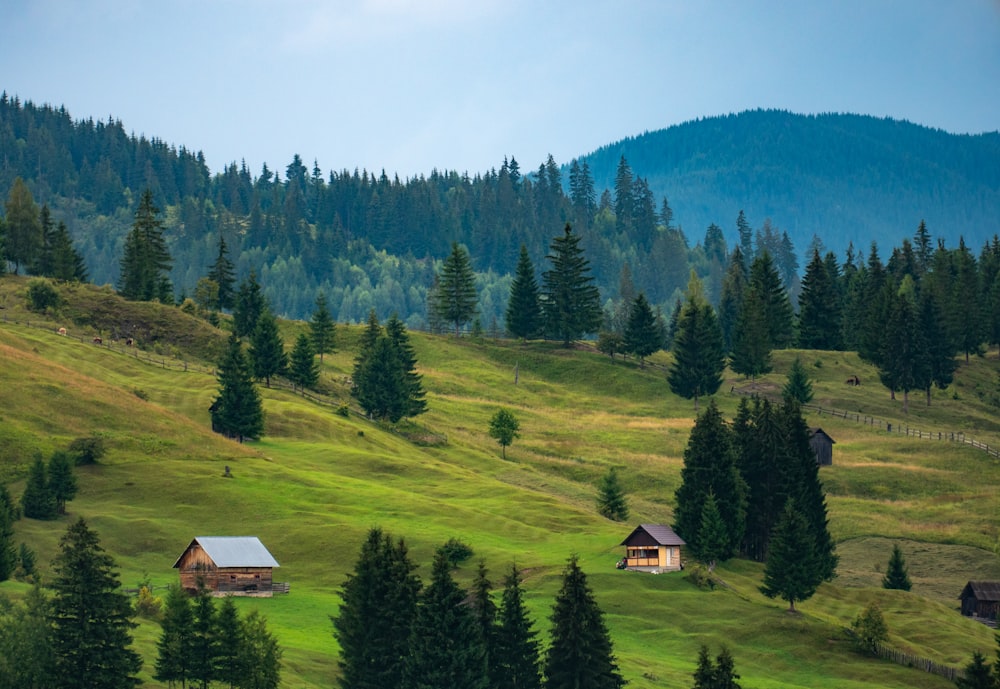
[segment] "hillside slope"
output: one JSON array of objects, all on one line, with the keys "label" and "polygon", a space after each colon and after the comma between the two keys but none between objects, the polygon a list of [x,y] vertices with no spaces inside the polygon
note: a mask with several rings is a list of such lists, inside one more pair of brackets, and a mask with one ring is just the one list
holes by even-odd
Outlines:
[{"label": "hillside slope", "polygon": [[[337,612],[338,592],[366,531],[375,524],[406,540],[425,577],[434,548],[452,536],[465,541],[486,561],[496,581],[511,561],[526,569],[529,606],[543,631],[564,561],[576,552],[605,610],[625,677],[639,688],[688,686],[700,643],[730,646],[746,687],[945,687],[951,684],[933,675],[856,655],[842,630],[869,600],[878,600],[886,612],[894,646],[940,663],[963,666],[974,648],[992,653],[990,630],[958,616],[955,597],[968,578],[1000,578],[996,516],[1000,511],[1000,462],[963,445],[904,437],[828,416],[810,419],[837,439],[834,466],[824,468],[833,533],[841,554],[841,576],[791,616],[757,591],[762,569],[755,563],[731,561],[718,572],[729,587],[702,592],[679,574],[648,576],[614,570],[620,542],[635,523],[669,521],[693,407],[668,392],[662,369],[611,360],[588,351],[412,334],[431,409],[411,431],[433,440],[422,446],[354,415],[347,419],[281,389],[263,389],[268,433],[261,442],[239,445],[210,433],[207,410],[217,385],[205,362],[186,371],[56,334],[57,320],[26,326],[15,278],[0,281],[6,319],[0,322],[0,383],[4,390],[0,474],[18,496],[28,461],[84,434],[100,433],[110,450],[99,465],[81,469],[81,489],[68,518],[52,523],[20,520],[16,531],[48,564],[69,518],[82,514],[95,527],[131,586],[146,574],[158,586],[176,580],[171,565],[194,535],[259,535],[281,564],[276,578],[293,583],[290,596],[240,603],[241,609],[262,609],[285,648],[285,686],[331,686],[337,652],[328,616]],[[875,379],[853,354],[813,353],[822,366],[812,366],[819,404],[886,416],[899,411],[876,386],[843,390],[847,370]],[[962,416],[969,432],[994,445],[1000,439],[987,406],[941,394],[930,409],[914,410],[915,421],[938,428]],[[627,525],[598,517],[593,505],[596,481],[611,465],[620,466],[634,514]],[[326,357],[322,377],[334,400],[345,396],[357,331],[341,328],[339,351]],[[910,595],[878,588],[889,537],[903,545],[915,585]],[[485,427],[497,405],[511,407],[522,422],[522,435],[503,462]],[[954,394],[962,399],[966,384],[996,378],[997,360],[993,358],[962,367]],[[136,633],[149,680],[159,627],[145,622]],[[718,395],[727,416],[736,408],[736,395]],[[787,370],[790,352],[776,355],[777,370]],[[25,585],[7,582],[0,590],[18,595]],[[762,387],[781,383],[779,372],[763,379]],[[285,323],[286,340],[303,325]],[[467,583],[473,569],[467,565],[457,575]],[[732,378],[724,389],[745,383]]]}]

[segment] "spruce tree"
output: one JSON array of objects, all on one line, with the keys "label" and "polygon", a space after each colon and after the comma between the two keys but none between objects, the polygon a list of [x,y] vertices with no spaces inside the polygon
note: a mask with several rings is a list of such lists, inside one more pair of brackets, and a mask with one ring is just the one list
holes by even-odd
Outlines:
[{"label": "spruce tree", "polygon": [[606,518],[616,521],[625,521],[630,516],[624,490],[618,478],[616,467],[611,467],[601,480],[598,488],[597,505],[599,513]]},{"label": "spruce tree", "polygon": [[766,307],[756,286],[750,284],[744,292],[744,296],[733,333],[733,338],[730,353],[730,369],[752,379],[771,371],[771,355],[772,343],[767,324]]},{"label": "spruce tree", "polygon": [[[900,292],[889,296],[888,320],[883,325],[883,334],[881,350],[878,359],[879,376],[885,386],[892,391],[902,390],[904,396],[903,413],[908,413],[909,394],[910,390],[924,390],[931,385],[932,374],[926,335],[920,326],[915,306],[910,295],[903,293],[901,288]],[[904,281],[913,286],[908,275]]]},{"label": "spruce tree", "polygon": [[505,316],[506,330],[511,336],[523,339],[531,339],[539,335],[543,328],[539,290],[533,265],[529,257],[526,246],[522,244],[514,278],[511,284],[509,300]]},{"label": "spruce tree", "polygon": [[491,596],[492,584],[488,577],[488,571],[484,561],[480,560],[472,586],[470,606],[478,633],[479,640],[483,647],[484,661],[486,668],[486,686],[493,689],[501,682],[501,672],[498,664],[497,649],[498,628],[497,627],[498,609]]},{"label": "spruce tree", "polygon": [[763,317],[770,339],[771,347],[777,349],[785,348],[791,344],[793,336],[793,314],[786,287],[783,283],[770,253],[766,249],[751,263],[749,285],[757,290],[763,305]]},{"label": "spruce tree", "polygon": [[842,348],[841,335],[841,324],[842,316],[839,291],[836,286],[836,275],[831,276],[828,271],[828,264],[822,260],[818,250],[814,250],[812,259],[807,267],[802,283],[802,290],[799,296],[799,323],[798,346],[804,349],[835,350]]},{"label": "spruce tree", "polygon": [[234,332],[229,339],[227,353],[218,368],[219,393],[212,405],[211,410],[213,429],[229,437],[238,439],[242,443],[244,439],[257,439],[262,435],[264,423],[264,413],[261,397],[253,382],[250,366],[245,357],[241,342]]},{"label": "spruce tree", "polygon": [[397,358],[403,377],[403,393],[405,397],[403,416],[408,417],[414,417],[427,411],[427,405],[421,376],[416,369],[417,359],[406,328],[402,321],[395,312],[387,322],[385,328],[385,333]]},{"label": "spruce tree", "polygon": [[190,596],[180,585],[173,585],[169,589],[164,601],[163,616],[161,623],[161,633],[157,643],[157,655],[153,677],[158,681],[167,683],[172,686],[178,683],[185,687],[190,677],[190,665],[194,652],[193,648],[194,638],[191,634],[194,619]]},{"label": "spruce tree", "polygon": [[218,285],[218,300],[215,306],[220,310],[228,310],[233,308],[236,303],[235,282],[235,268],[228,256],[228,248],[220,231],[218,254],[215,261],[209,271],[207,277]]},{"label": "spruce tree", "polygon": [[283,375],[287,369],[288,359],[275,317],[271,314],[270,310],[265,308],[258,319],[256,327],[252,335],[250,354],[254,376],[259,380],[264,379],[266,387],[270,388],[270,380],[272,376]]},{"label": "spruce tree", "polygon": [[83,258],[74,246],[65,223],[61,220],[57,226],[53,239],[51,251],[51,270],[50,274],[54,279],[66,281],[86,282],[88,278],[87,270]]},{"label": "spruce tree", "polygon": [[931,387],[935,386],[943,390],[953,382],[953,375],[958,365],[955,356],[956,352],[944,329],[940,325],[942,321],[937,300],[932,290],[926,289],[921,291],[919,306],[919,329],[923,336],[926,347],[925,353],[928,372],[925,389],[927,406],[931,405]]},{"label": "spruce tree", "polygon": [[720,513],[714,494],[710,492],[703,505],[701,521],[698,532],[698,547],[695,555],[708,565],[709,572],[713,571],[718,561],[724,561],[730,557],[734,551],[733,539]]},{"label": "spruce tree", "polygon": [[310,340],[314,350],[319,356],[322,365],[324,353],[332,352],[335,346],[336,338],[336,325],[329,310],[325,294],[320,292],[316,298],[315,307],[309,324],[310,330]]},{"label": "spruce tree", "polygon": [[44,204],[39,212],[40,239],[38,248],[31,265],[31,273],[37,276],[53,277],[53,247],[55,239],[55,228],[48,205]]},{"label": "spruce tree", "polygon": [[493,665],[496,670],[497,681],[494,689],[541,689],[541,678],[539,648],[540,644],[524,604],[521,586],[521,576],[516,565],[512,565],[509,574],[505,577],[493,652]]},{"label": "spruce tree", "polygon": [[720,298],[718,318],[723,338],[724,351],[728,353],[732,351],[735,329],[743,301],[745,290],[749,279],[748,270],[739,246],[735,246],[730,259],[730,264],[723,279]]},{"label": "spruce tree", "polygon": [[687,399],[694,399],[696,412],[699,397],[714,394],[722,384],[722,374],[725,368],[725,361],[722,349],[722,336],[712,306],[690,295],[680,315],[672,351],[674,358],[668,373],[668,383],[674,393]]},{"label": "spruce tree", "polygon": [[812,384],[804,367],[799,356],[796,356],[794,360],[787,376],[787,380],[782,392],[783,397],[787,399],[792,399],[801,404],[805,404],[811,401],[813,396]]},{"label": "spruce tree", "polygon": [[56,451],[51,457],[47,467],[48,481],[48,489],[56,503],[56,510],[58,514],[66,514],[66,503],[74,498],[77,492],[77,480],[73,468],[74,463],[68,452],[62,451]]},{"label": "spruce tree", "polygon": [[696,669],[693,675],[694,683],[691,689],[714,689],[715,685],[715,666],[709,653],[708,647],[703,644],[700,647]]},{"label": "spruce tree", "polygon": [[274,635],[268,630],[265,617],[256,610],[251,610],[240,623],[239,648],[239,656],[236,664],[241,673],[237,686],[243,689],[276,689],[280,686],[281,660],[283,652]]},{"label": "spruce tree", "polygon": [[50,625],[51,611],[51,601],[40,585],[36,584],[25,595],[21,604],[0,606],[0,685],[5,689],[48,689],[61,686],[53,668],[55,663],[53,655],[52,632]]},{"label": "spruce tree", "polygon": [[469,255],[465,248],[454,241],[451,252],[442,265],[433,307],[441,321],[454,326],[456,337],[460,334],[462,326],[471,321],[476,312],[477,304],[477,296],[475,284],[475,277]]},{"label": "spruce tree", "polygon": [[965,666],[963,676],[956,678],[955,683],[959,689],[995,689],[996,685],[991,672],[990,666],[983,655],[978,650],[974,651],[972,660],[969,664]]},{"label": "spruce tree", "polygon": [[42,245],[42,226],[40,220],[40,212],[27,185],[20,177],[16,177],[11,187],[5,205],[3,257],[14,264],[14,275],[18,274],[20,266],[30,266],[35,262]]},{"label": "spruce tree", "polygon": [[816,554],[816,543],[807,520],[799,513],[794,500],[789,499],[770,539],[770,544],[761,592],[770,598],[779,597],[789,602],[789,611],[795,612],[794,602],[810,599],[824,578]]},{"label": "spruce tree", "polygon": [[551,641],[545,661],[545,689],[621,689],[626,683],[619,670],[604,618],[575,554],[570,560],[563,574],[562,584],[554,602],[551,618]]},{"label": "spruce tree", "polygon": [[233,331],[239,337],[250,337],[256,329],[259,318],[267,306],[265,298],[257,281],[255,273],[251,271],[248,277],[241,283],[239,287],[233,312]]},{"label": "spruce tree", "polygon": [[735,666],[733,657],[730,651],[726,647],[722,647],[716,658],[714,686],[715,689],[741,689],[740,685],[736,682],[741,676],[735,673]]},{"label": "spruce tree", "polygon": [[14,545],[13,519],[11,513],[6,504],[0,501],[0,582],[8,580],[13,575],[17,562],[17,552]]},{"label": "spruce tree", "polygon": [[509,409],[501,408],[496,411],[490,421],[489,430],[490,437],[495,439],[501,446],[502,450],[502,458],[506,460],[506,447],[512,444],[513,440],[519,437],[519,431],[520,427],[519,422],[514,414]]},{"label": "spruce tree", "polygon": [[217,616],[213,598],[208,590],[202,589],[195,598],[192,607],[193,614],[192,625],[188,632],[191,636],[189,672],[191,683],[205,689],[215,679],[219,650],[219,637],[217,627]]},{"label": "spruce tree", "polygon": [[54,668],[60,687],[67,689],[125,689],[139,686],[138,673],[142,664],[140,656],[130,648],[132,642],[131,631],[136,625],[132,620],[132,608],[129,598],[122,592],[116,564],[100,545],[98,535],[80,518],[70,526],[60,542],[60,549],[53,563],[52,589],[54,594],[50,619],[55,660]]},{"label": "spruce tree", "polygon": [[213,679],[231,688],[240,686],[247,673],[247,668],[243,667],[244,655],[242,648],[244,642],[242,624],[237,610],[231,596],[226,596],[222,600],[215,617],[215,645],[216,655],[213,665]]},{"label": "spruce tree", "polygon": [[405,687],[404,670],[406,660],[410,654],[410,630],[415,614],[420,583],[403,540],[393,545],[390,536],[377,527],[370,530],[361,548],[357,563],[341,589],[342,602],[337,616],[332,619],[335,635],[341,650],[339,661],[341,689],[381,689],[385,687]]},{"label": "spruce tree", "polygon": [[882,580],[882,588],[908,591],[911,590],[911,582],[909,578],[905,561],[898,544],[894,544],[893,549],[887,567],[886,574]]},{"label": "spruce tree", "polygon": [[409,406],[409,390],[404,370],[399,358],[388,337],[383,335],[377,339],[365,359],[356,367],[353,382],[356,396],[360,405],[371,418],[387,420],[394,424],[405,416]]},{"label": "spruce tree", "polygon": [[315,387],[319,379],[319,371],[310,338],[304,333],[300,333],[290,356],[289,366],[287,372],[287,377],[296,385],[303,389]]},{"label": "spruce tree", "polygon": [[56,499],[49,487],[48,478],[46,468],[41,458],[37,458],[31,467],[25,489],[21,499],[21,508],[24,517],[33,519],[44,520],[55,519],[58,513]]},{"label": "spruce tree", "polygon": [[473,612],[464,602],[466,594],[455,582],[451,573],[451,564],[443,550],[436,553],[432,567],[430,583],[421,595],[411,631],[409,656],[406,667],[406,686],[415,689],[437,689],[444,687],[467,689],[487,689],[487,680],[485,648]]},{"label": "spruce tree", "polygon": [[663,340],[658,324],[651,308],[644,294],[640,293],[631,304],[628,321],[624,333],[624,345],[625,351],[638,357],[640,361],[640,368],[644,368],[644,358],[660,350],[662,346]]},{"label": "spruce tree", "polygon": [[573,234],[571,226],[567,223],[562,236],[554,238],[550,247],[551,253],[545,257],[551,262],[551,269],[543,274],[543,299],[542,306],[547,332],[560,340],[568,347],[571,341],[587,333],[596,332],[601,325],[603,318],[599,292],[590,273],[590,265],[579,245],[580,237]]},{"label": "spruce tree", "polygon": [[140,198],[132,228],[126,237],[120,267],[119,290],[122,296],[130,300],[172,302],[172,288],[169,283],[168,276],[172,261],[163,235],[164,225],[159,216],[160,210],[154,203],[151,190],[147,188]]}]

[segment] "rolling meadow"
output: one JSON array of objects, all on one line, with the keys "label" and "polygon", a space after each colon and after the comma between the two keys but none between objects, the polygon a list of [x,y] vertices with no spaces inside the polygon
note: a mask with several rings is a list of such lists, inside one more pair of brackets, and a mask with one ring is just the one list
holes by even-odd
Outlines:
[{"label": "rolling meadow", "polygon": [[[835,438],[833,465],[820,469],[839,560],[838,576],[790,616],[786,603],[761,595],[762,564],[732,559],[717,568],[718,586],[701,590],[682,573],[651,575],[615,570],[623,540],[637,523],[669,523],[695,405],[671,393],[664,377],[671,355],[660,351],[641,369],[634,360],[610,359],[588,347],[410,333],[428,400],[428,413],[394,427],[335,412],[349,397],[349,379],[361,326],[338,326],[336,351],[323,359],[319,402],[282,387],[261,388],[266,416],[264,438],[242,445],[211,432],[208,409],[219,387],[211,369],[227,334],[175,308],[122,303],[105,288],[62,286],[63,305],[44,315],[24,308],[25,278],[0,279],[0,481],[19,497],[31,462],[84,436],[99,435],[109,451],[99,464],[77,468],[80,489],[66,516],[50,523],[23,519],[15,524],[15,538],[36,550],[43,579],[69,521],[83,515],[120,566],[122,583],[132,588],[144,579],[161,588],[178,580],[172,565],[195,535],[257,535],[281,564],[274,579],[291,583],[290,595],[236,601],[241,610],[260,609],[284,649],[283,687],[311,689],[336,685],[338,650],[329,617],[338,613],[338,590],[352,569],[364,535],[375,525],[405,540],[426,579],[435,548],[453,537],[476,552],[455,574],[466,585],[481,558],[497,583],[512,562],[524,570],[526,600],[544,640],[563,566],[576,553],[607,619],[622,673],[638,689],[690,686],[700,644],[731,649],[742,686],[766,689],[954,686],[945,678],[858,653],[845,630],[869,601],[878,601],[885,615],[893,647],[943,665],[963,667],[976,649],[992,658],[996,647],[992,630],[959,615],[957,596],[969,579],[1000,579],[1000,460],[967,444],[915,437],[812,410],[806,419]],[[793,359],[799,354],[813,381],[815,406],[890,421],[894,428],[963,434],[994,447],[1000,446],[997,351],[962,362],[949,389],[934,390],[930,407],[916,394],[907,415],[854,352],[775,351],[773,372],[751,383],[729,372],[716,400],[731,420],[742,392],[778,394]],[[625,523],[606,520],[595,509],[596,485],[613,465],[627,490],[631,516]],[[522,427],[505,460],[487,432],[490,417],[500,406],[512,409]],[[911,592],[882,590],[880,581],[894,542],[902,547],[914,586]],[[155,334],[156,342],[139,340],[139,349],[94,345],[91,338],[125,322]],[[159,624],[141,619],[134,640],[145,661],[142,678],[150,688]],[[281,322],[286,346],[307,326],[301,322]],[[0,584],[0,594],[19,598],[29,585],[11,581]],[[854,374],[863,382],[856,388],[843,383]]]}]

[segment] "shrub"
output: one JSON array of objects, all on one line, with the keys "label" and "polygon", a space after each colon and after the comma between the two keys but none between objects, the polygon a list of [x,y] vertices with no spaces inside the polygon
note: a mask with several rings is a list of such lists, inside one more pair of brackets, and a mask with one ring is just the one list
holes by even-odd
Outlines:
[{"label": "shrub", "polygon": [[453,568],[457,568],[461,563],[471,558],[474,552],[470,546],[455,538],[451,538],[438,549],[445,557],[449,563]]},{"label": "shrub", "polygon": [[341,403],[337,408],[335,413],[345,418],[349,418],[350,412],[349,405],[345,403]]},{"label": "shrub", "polygon": [[34,278],[28,282],[27,296],[29,301],[28,308],[33,311],[41,313],[50,308],[56,308],[60,302],[60,298],[58,293],[49,280],[41,278]]},{"label": "shrub", "polygon": [[104,456],[106,451],[102,438],[95,436],[77,438],[69,444],[69,451],[73,456],[77,465],[82,465],[95,464]]},{"label": "shrub", "polygon": [[877,603],[871,601],[852,623],[851,628],[855,637],[855,643],[860,651],[875,653],[878,645],[885,642],[888,638],[888,628],[880,608]]},{"label": "shrub", "polygon": [[699,564],[691,568],[686,576],[687,580],[694,584],[698,588],[704,590],[711,590],[715,588],[715,582],[710,571],[703,564]]},{"label": "shrub", "polygon": [[144,585],[140,587],[138,597],[135,604],[135,612],[137,616],[152,620],[157,620],[161,619],[162,613],[162,599],[153,595],[149,585]]}]

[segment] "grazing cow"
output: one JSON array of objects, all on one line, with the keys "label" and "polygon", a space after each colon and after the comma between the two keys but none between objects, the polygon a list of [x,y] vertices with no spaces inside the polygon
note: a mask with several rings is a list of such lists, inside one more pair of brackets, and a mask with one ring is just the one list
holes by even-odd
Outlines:
[{"label": "grazing cow", "polygon": [[101,345],[103,342],[102,338],[99,336],[95,336],[92,340],[94,344]]},{"label": "grazing cow", "polygon": [[860,386],[860,380],[857,375],[853,375],[845,381],[847,385],[855,386]]},{"label": "grazing cow", "polygon": [[134,345],[134,339],[130,337],[126,339],[126,346],[130,347]]},{"label": "grazing cow", "polygon": [[67,331],[65,327],[62,327],[58,328],[57,333],[62,336],[66,336],[67,335]]}]

